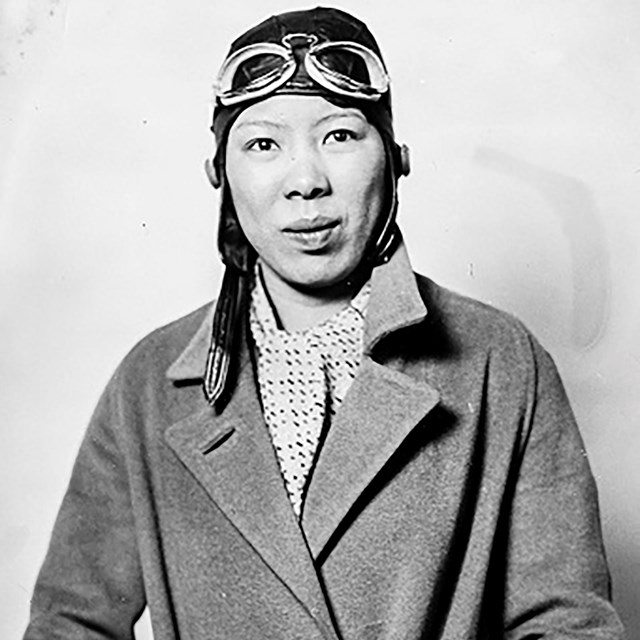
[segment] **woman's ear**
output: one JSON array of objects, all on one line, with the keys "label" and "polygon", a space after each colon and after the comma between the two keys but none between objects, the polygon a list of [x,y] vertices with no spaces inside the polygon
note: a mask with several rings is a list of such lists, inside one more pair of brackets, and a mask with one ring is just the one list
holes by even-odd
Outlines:
[{"label": "woman's ear", "polygon": [[205,171],[210,182],[212,186],[216,189],[221,186],[221,180],[215,165],[211,158],[207,158],[204,165]]}]

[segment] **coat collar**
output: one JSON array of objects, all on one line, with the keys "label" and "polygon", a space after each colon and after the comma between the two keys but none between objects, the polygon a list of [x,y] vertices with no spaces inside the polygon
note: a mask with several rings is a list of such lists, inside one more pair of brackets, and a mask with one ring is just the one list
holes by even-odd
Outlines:
[{"label": "coat collar", "polygon": [[[365,321],[364,350],[368,355],[380,340],[399,329],[418,323],[427,317],[427,309],[418,290],[405,246],[402,242],[388,262],[375,268],[372,275],[372,290]],[[215,305],[211,305],[198,329],[184,350],[167,371],[167,377],[172,381],[202,380],[211,338],[211,328]],[[243,349],[240,366],[247,365],[247,353]]]},{"label": "coat collar", "polygon": [[[297,522],[290,504],[262,413],[248,345],[246,322],[242,328],[241,350],[236,387],[228,404],[219,415],[206,405],[168,428],[165,434],[167,442],[239,532],[302,603],[325,638],[335,638],[331,617],[316,570],[323,553],[330,553],[331,543],[357,501],[406,438],[438,402],[438,394],[429,385],[402,372],[374,361],[371,357],[374,346],[388,334],[426,319],[427,309],[420,296],[405,248],[401,244],[389,262],[373,270],[371,295],[365,321],[364,355],[360,369],[324,441],[308,488],[301,525]],[[185,349],[166,373],[174,381],[202,381],[210,340],[213,311],[212,307]]]}]

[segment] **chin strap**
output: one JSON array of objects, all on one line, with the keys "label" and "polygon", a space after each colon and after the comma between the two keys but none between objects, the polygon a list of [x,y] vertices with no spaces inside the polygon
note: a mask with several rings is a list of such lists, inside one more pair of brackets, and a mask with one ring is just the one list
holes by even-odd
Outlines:
[{"label": "chin strap", "polygon": [[364,260],[372,268],[387,262],[395,251],[401,239],[401,234],[396,222],[398,203],[397,181],[400,176],[407,176],[410,171],[409,150],[406,145],[398,145],[392,140],[386,144],[386,153],[391,162],[391,173],[387,175],[387,187],[389,191],[389,212],[383,221],[381,228],[377,231],[375,243],[368,250]]},{"label": "chin strap", "polygon": [[247,299],[248,277],[232,267],[226,266],[220,293],[216,306],[213,321],[211,343],[208,354],[204,378],[204,391],[206,400],[220,412],[228,397],[229,383],[233,378],[230,372],[234,354],[237,350],[236,343],[241,331],[239,331],[240,324],[243,320],[243,310]]}]

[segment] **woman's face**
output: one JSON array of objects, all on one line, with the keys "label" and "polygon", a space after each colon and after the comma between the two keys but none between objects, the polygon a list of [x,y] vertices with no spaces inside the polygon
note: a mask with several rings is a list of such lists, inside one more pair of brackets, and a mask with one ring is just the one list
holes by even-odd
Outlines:
[{"label": "woman's face", "polygon": [[382,209],[384,200],[385,152],[381,136],[359,109],[339,107],[318,96],[276,95],[246,108],[231,127],[226,148],[226,176],[239,222],[247,238],[260,256],[266,279],[276,279],[290,287],[308,292],[327,289],[344,281],[359,264]]}]

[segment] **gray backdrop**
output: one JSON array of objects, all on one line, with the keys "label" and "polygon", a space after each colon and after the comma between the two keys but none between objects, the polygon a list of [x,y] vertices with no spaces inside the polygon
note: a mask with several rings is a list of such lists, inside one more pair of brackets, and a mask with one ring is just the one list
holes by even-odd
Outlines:
[{"label": "gray backdrop", "polygon": [[[120,358],[149,330],[193,309],[216,294],[220,273],[214,243],[217,197],[205,180],[201,163],[212,147],[207,128],[211,81],[231,38],[263,16],[300,5],[264,0],[237,2],[146,0],[4,0],[0,6],[0,580],[0,637],[18,638],[26,622],[31,590],[83,430],[100,392]],[[413,174],[401,184],[401,222],[415,267],[444,284],[518,314],[555,356],[579,419],[599,486],[607,549],[613,573],[616,601],[634,640],[640,638],[640,529],[638,448],[640,443],[640,298],[637,294],[640,185],[640,5],[637,0],[429,1],[348,0],[338,4],[366,20],[382,44],[393,79],[398,137],[413,149]],[[149,638],[148,621],[142,620],[139,636]]]}]

